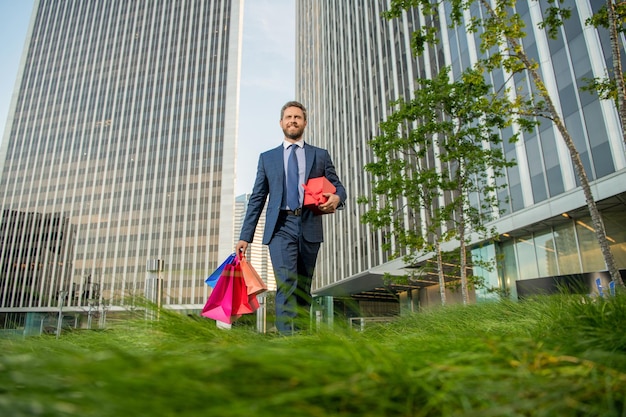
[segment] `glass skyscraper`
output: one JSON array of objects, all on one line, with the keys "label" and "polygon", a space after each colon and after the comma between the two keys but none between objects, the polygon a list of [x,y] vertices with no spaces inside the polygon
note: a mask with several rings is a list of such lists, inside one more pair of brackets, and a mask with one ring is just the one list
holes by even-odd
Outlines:
[{"label": "glass skyscraper", "polygon": [[[448,65],[454,78],[475,63],[480,55],[478,35],[450,25],[448,5],[442,1],[436,20],[414,7],[391,21],[380,16],[388,7],[388,1],[362,1],[300,0],[297,5],[297,98],[309,108],[308,140],[329,150],[350,197],[346,209],[325,223],[325,242],[320,253],[313,293],[321,296],[349,296],[363,300],[391,293],[384,284],[384,272],[402,276],[408,272],[401,260],[391,260],[381,244],[388,238],[382,231],[373,231],[359,220],[367,208],[357,202],[357,197],[371,195],[369,176],[362,168],[374,159],[367,141],[380,134],[379,125],[389,114],[391,101],[401,98],[410,99],[417,87],[416,78],[431,78]],[[500,233],[501,239],[473,251],[473,256],[494,259],[501,254],[503,260],[494,272],[474,271],[483,275],[489,287],[515,296],[563,277],[592,275],[606,277],[604,263],[592,230],[588,212],[567,148],[553,124],[544,119],[533,132],[526,132],[516,144],[503,144],[507,158],[518,162],[506,171],[506,187],[501,191],[502,215],[492,223]],[[606,30],[590,27],[584,22],[604,4],[587,0],[570,0],[563,5],[572,9],[572,15],[559,30],[557,39],[550,39],[539,25],[545,13],[546,2],[516,1],[515,10],[525,22],[527,35],[522,41],[527,54],[541,64],[539,69],[582,158],[601,212],[618,267],[626,270],[626,159],[621,129],[614,104],[582,90],[585,80],[605,76],[612,67],[609,35]],[[395,286],[393,299],[405,297],[423,305],[441,303],[432,297],[438,293],[436,275],[424,274],[406,287]],[[415,58],[410,47],[412,31],[424,25],[438,27],[440,43]],[[490,84],[501,87],[505,83],[515,91],[531,91],[529,78],[521,74],[511,78],[503,69],[490,73]],[[476,3],[463,17],[468,23],[472,16],[484,16],[486,11]],[[414,227],[411,219],[420,213],[406,213],[404,227]],[[491,293],[477,291],[478,299],[489,298]],[[508,139],[514,131],[502,131],[503,139]]]},{"label": "glass skyscraper", "polygon": [[4,321],[0,326],[25,320],[27,314],[53,312],[61,301],[65,310],[81,314],[95,307],[118,312],[133,306],[137,296],[143,296],[146,277],[155,273],[162,282],[163,304],[177,310],[200,309],[208,297],[204,278],[232,251],[235,173],[243,0],[144,0],[70,1],[38,0],[35,4],[0,155],[0,314]]}]

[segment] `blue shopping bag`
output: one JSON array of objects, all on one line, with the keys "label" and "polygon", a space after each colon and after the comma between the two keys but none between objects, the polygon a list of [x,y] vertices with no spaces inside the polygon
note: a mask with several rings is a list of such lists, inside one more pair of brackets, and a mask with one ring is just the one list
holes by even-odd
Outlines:
[{"label": "blue shopping bag", "polygon": [[226,258],[226,259],[211,275],[205,279],[205,283],[212,288],[214,288],[222,273],[226,265],[233,264],[236,259],[235,253],[233,253]]}]

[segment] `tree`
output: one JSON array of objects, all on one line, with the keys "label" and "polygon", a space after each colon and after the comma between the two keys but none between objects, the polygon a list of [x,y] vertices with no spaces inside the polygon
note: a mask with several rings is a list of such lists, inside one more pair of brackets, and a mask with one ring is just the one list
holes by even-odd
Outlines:
[{"label": "tree", "polygon": [[[382,134],[369,142],[377,160],[366,165],[364,169],[374,175],[373,197],[360,199],[362,203],[370,203],[370,208],[362,220],[378,228],[389,227],[398,248],[409,249],[404,260],[414,264],[419,253],[435,252],[437,256],[438,272],[442,303],[445,303],[445,282],[441,244],[453,239],[459,242],[458,261],[463,302],[468,303],[468,289],[466,247],[470,230],[486,238],[492,238],[495,232],[484,225],[498,209],[497,189],[505,185],[497,179],[503,176],[505,168],[515,165],[515,161],[507,161],[502,150],[500,130],[510,126],[516,118],[513,112],[514,104],[506,98],[506,91],[496,94],[480,72],[469,69],[458,81],[450,81],[449,68],[445,68],[432,79],[417,79],[419,86],[411,100],[400,99],[393,103],[393,113],[380,125]],[[407,213],[411,217],[410,228],[404,228]],[[523,120],[516,121],[528,128],[533,123]],[[514,135],[508,140],[515,141],[518,135]],[[401,253],[397,248],[395,257]]]},{"label": "tree", "polygon": [[[524,73],[531,77],[535,90],[530,100],[517,101],[516,112],[528,116],[541,117],[551,121],[557,128],[568,149],[577,176],[582,188],[597,240],[607,268],[613,281],[620,286],[624,286],[609,245],[603,222],[592,193],[589,180],[578,151],[538,71],[538,63],[530,59],[523,49],[520,40],[525,37],[524,23],[520,16],[514,12],[516,0],[448,0],[449,19],[452,25],[461,26],[470,32],[480,34],[480,57],[475,65],[476,71],[489,72],[497,68],[503,68],[511,74]],[[570,10],[559,6],[566,0],[546,0],[549,4],[546,10],[546,15],[541,25],[552,38],[558,36],[558,29],[570,15]],[[440,11],[440,1],[422,0],[392,0],[390,9],[386,16],[392,18],[400,16],[403,10],[418,6],[424,15],[437,16]],[[437,42],[438,27],[421,27],[416,30],[412,40],[414,49],[418,53],[424,50],[426,44]],[[476,4],[480,5],[484,12],[482,16],[473,16],[469,21],[465,21],[465,11]]]},{"label": "tree", "polygon": [[617,107],[624,141],[626,144],[626,89],[621,62],[621,49],[619,45],[619,33],[624,33],[623,23],[626,18],[626,2],[621,2],[615,5],[613,0],[607,0],[607,5],[600,10],[597,14],[588,19],[586,23],[598,27],[603,27],[608,29],[610,34],[613,69],[613,73],[606,78],[601,79],[599,78],[592,80],[588,89],[598,92],[600,97],[604,99],[613,99]]},{"label": "tree", "polygon": [[[621,58],[617,26],[617,19],[613,0],[607,0],[608,27],[610,32],[613,66],[614,75],[616,82],[618,94],[618,107],[624,142],[626,142],[626,132],[624,128],[626,125],[626,114],[625,91],[625,86],[621,63]],[[620,7],[624,7],[623,3]]]}]

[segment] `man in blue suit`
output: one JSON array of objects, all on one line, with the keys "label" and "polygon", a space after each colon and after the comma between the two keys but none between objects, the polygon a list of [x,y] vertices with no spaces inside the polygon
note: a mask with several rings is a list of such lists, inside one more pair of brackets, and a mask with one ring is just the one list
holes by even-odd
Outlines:
[{"label": "man in blue suit", "polygon": [[290,334],[301,329],[302,322],[297,317],[307,320],[311,304],[311,282],[320,245],[323,240],[322,216],[302,206],[304,191],[302,185],[312,178],[325,177],[336,187],[335,194],[326,193],[327,201],[318,207],[322,214],[330,214],[343,207],[346,197],[346,192],[337,175],[328,151],[305,143],[302,136],[307,123],[307,110],[300,102],[290,101],[281,108],[280,125],[284,133],[284,139],[281,145],[260,155],[257,174],[238,242],[236,246],[236,253],[245,252],[252,241],[257,224],[267,201],[265,228],[262,243],[268,245],[277,283],[276,303],[276,328],[282,334]]}]

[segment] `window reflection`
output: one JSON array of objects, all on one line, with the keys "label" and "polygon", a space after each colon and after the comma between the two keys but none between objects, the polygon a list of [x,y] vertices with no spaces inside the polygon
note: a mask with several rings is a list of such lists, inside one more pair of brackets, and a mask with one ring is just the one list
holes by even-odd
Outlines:
[{"label": "window reflection", "polygon": [[519,278],[517,267],[517,262],[516,258],[514,240],[510,240],[503,243],[500,249],[501,249],[504,261],[502,271],[504,275],[504,281],[505,287],[509,289],[513,298],[517,298],[517,291],[515,283]]},{"label": "window reflection", "polygon": [[537,266],[537,262],[534,244],[532,236],[528,235],[516,239],[515,244],[518,260],[519,271],[520,279],[530,279],[539,277],[539,272]]},{"label": "window reflection", "polygon": [[[497,297],[497,293],[488,290],[502,289],[502,286],[500,282],[496,265],[489,265],[489,262],[496,259],[495,249],[495,245],[490,244],[488,245],[476,248],[471,251],[471,255],[475,265],[473,274],[483,279],[484,288],[477,288],[476,290],[484,300]],[[481,266],[478,262],[485,262],[485,267]]]},{"label": "window reflection", "polygon": [[580,253],[584,272],[585,271],[598,271],[605,270],[606,268],[603,257],[601,253],[594,229],[590,226],[592,221],[587,217],[576,220],[576,231],[580,249]]},{"label": "window reflection", "polygon": [[575,230],[574,229],[573,223],[569,222],[568,223],[554,228],[554,234],[557,252],[559,271],[561,275],[577,273],[581,273],[581,265],[578,254],[578,249]]},{"label": "window reflection", "polygon": [[553,234],[551,230],[541,233],[535,234],[534,239],[539,276],[552,276],[559,275],[559,269],[558,269],[555,243]]},{"label": "window reflection", "polygon": [[615,259],[617,267],[621,269],[626,269],[626,213],[622,207],[616,207],[613,211],[603,212],[602,215],[606,233],[609,240],[611,251]]}]

